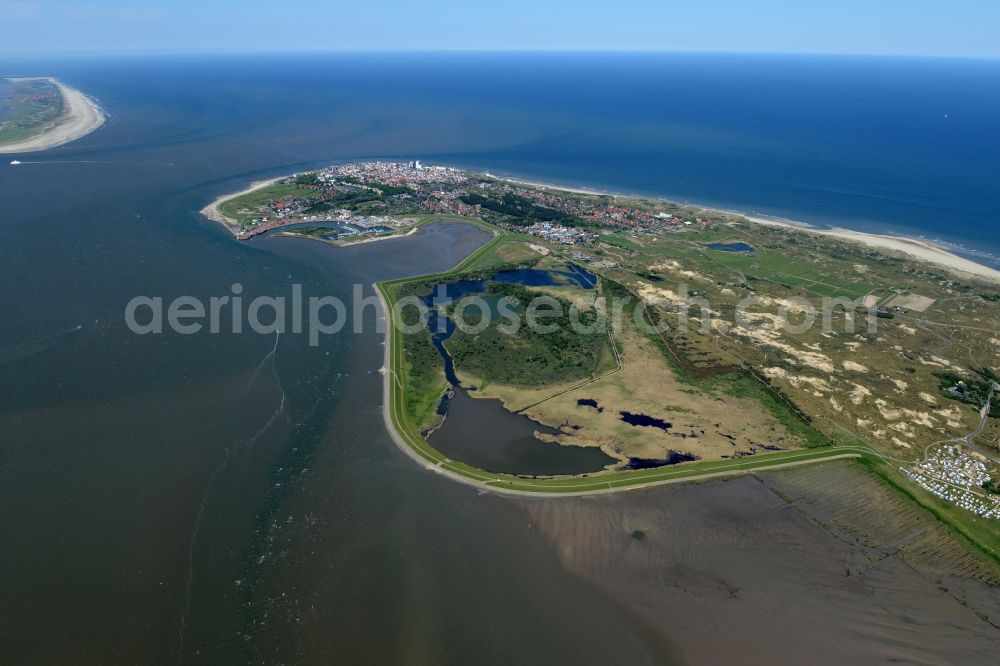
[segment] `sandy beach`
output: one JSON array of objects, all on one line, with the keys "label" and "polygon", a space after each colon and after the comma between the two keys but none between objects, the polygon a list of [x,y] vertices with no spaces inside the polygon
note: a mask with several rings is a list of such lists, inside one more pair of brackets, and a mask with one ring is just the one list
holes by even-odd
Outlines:
[{"label": "sandy beach", "polygon": [[223,203],[231,199],[248,194],[258,189],[269,186],[287,177],[287,174],[270,179],[252,182],[249,187],[241,191],[233,193],[227,193],[218,197],[206,206],[200,211],[202,215],[209,219],[223,224],[235,237],[239,235],[239,227],[235,220],[227,217],[221,212],[220,207]]},{"label": "sandy beach", "polygon": [[593,189],[576,188],[504,177],[492,176],[500,181],[557,191],[588,195],[600,195],[667,202],[699,209],[711,213],[719,213],[741,216],[754,223],[788,228],[807,233],[837,238],[884,250],[903,253],[920,260],[935,264],[959,275],[972,276],[1000,284],[1000,270],[990,267],[960,256],[930,242],[904,237],[868,233],[842,228],[818,229],[802,222],[749,215],[739,211],[719,209],[645,195],[633,195]]},{"label": "sandy beach", "polygon": [[[1000,270],[970,260],[926,241],[904,237],[875,234],[840,228],[820,229],[795,221],[749,215],[738,211],[724,210],[644,195],[632,195],[601,190],[570,187],[497,176],[486,172],[485,175],[507,182],[556,191],[588,195],[601,195],[666,202],[696,208],[712,213],[737,215],[755,223],[788,228],[803,232],[846,240],[882,250],[904,253],[916,259],[943,267],[960,276],[971,276],[1000,284]],[[273,184],[285,176],[254,182],[247,188],[239,192],[222,195],[201,210],[205,217],[224,224],[235,236],[239,233],[233,221],[223,215],[218,207],[225,201]]]},{"label": "sandy beach", "polygon": [[0,144],[0,154],[24,153],[42,151],[74,141],[94,131],[104,124],[106,115],[97,102],[75,89],[65,85],[53,78],[37,77],[35,78],[9,78],[11,82],[34,80],[45,80],[56,86],[63,96],[65,107],[63,115],[55,125],[46,129],[36,136],[12,143]]},{"label": "sandy beach", "polygon": [[818,229],[790,221],[743,215],[749,220],[756,223],[795,229],[806,233],[837,238],[862,244],[870,247],[904,253],[920,260],[936,264],[959,274],[966,274],[1000,283],[1000,271],[955,254],[932,243],[912,238],[875,234],[842,228]]}]

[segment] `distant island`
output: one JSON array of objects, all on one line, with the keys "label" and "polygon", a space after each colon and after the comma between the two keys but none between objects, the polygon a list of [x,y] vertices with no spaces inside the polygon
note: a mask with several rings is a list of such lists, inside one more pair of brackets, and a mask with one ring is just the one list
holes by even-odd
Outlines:
[{"label": "distant island", "polygon": [[[434,317],[455,321],[463,315],[454,303],[470,293],[492,304],[511,296],[523,303],[542,295],[591,323],[604,319],[614,297],[629,302],[624,327],[599,327],[591,334],[567,333],[565,317],[556,317],[559,333],[544,336],[526,329],[500,336],[491,325],[474,335],[449,327],[444,334],[389,327],[385,355],[385,421],[398,446],[432,471],[497,492],[586,494],[852,457],[957,528],[992,558],[999,562],[1000,480],[1000,338],[992,325],[1000,316],[1000,273],[920,241],[841,230],[821,230],[671,202],[526,183],[465,170],[408,163],[372,162],[339,166],[263,181],[240,193],[220,197],[201,212],[247,242],[263,234],[287,235],[335,245],[400,236],[428,224],[449,220],[479,226],[494,237],[448,273],[402,279],[377,285],[387,313],[405,298],[425,301],[444,288],[454,302],[433,308]],[[529,429],[528,447],[550,447],[572,472],[547,472],[510,458],[481,456],[486,441],[509,426]],[[854,318],[832,308],[830,325],[791,330],[811,306],[818,311],[831,299],[854,308]],[[655,334],[629,323],[641,303],[646,323],[672,322],[683,312],[690,320],[685,330],[671,324]],[[742,319],[733,314],[748,299],[755,305]],[[483,440],[475,448],[462,447],[470,437]],[[413,324],[404,309],[396,323]],[[505,412],[482,406],[499,401]]]},{"label": "distant island", "polygon": [[41,77],[10,77],[0,80],[0,154],[26,153],[46,150],[78,139],[99,128],[106,121],[105,113],[93,99],[53,78]]}]

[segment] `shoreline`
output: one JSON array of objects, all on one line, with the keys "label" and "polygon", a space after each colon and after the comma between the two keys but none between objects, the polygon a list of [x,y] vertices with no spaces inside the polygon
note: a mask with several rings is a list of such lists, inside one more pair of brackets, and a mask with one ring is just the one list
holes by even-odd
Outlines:
[{"label": "shoreline", "polygon": [[0,154],[13,154],[43,151],[77,140],[96,130],[105,123],[107,115],[97,102],[77,89],[70,87],[51,77],[10,77],[10,81],[46,80],[58,88],[63,97],[65,107],[63,115],[54,126],[43,129],[39,134],[13,143],[0,144]]},{"label": "shoreline", "polygon": [[222,204],[231,199],[249,194],[257,190],[271,185],[287,177],[286,175],[276,177],[264,180],[254,181],[246,188],[238,192],[224,194],[219,196],[199,211],[205,217],[210,220],[220,223],[236,238],[239,236],[239,228],[236,221],[224,215],[219,208]]},{"label": "shoreline", "polygon": [[785,221],[757,216],[743,215],[748,220],[758,224],[788,228],[812,234],[830,237],[862,244],[871,247],[903,253],[920,260],[940,266],[959,274],[966,274],[1000,283],[1000,270],[961,256],[935,243],[909,237],[857,231],[841,227],[821,229],[790,221]]},{"label": "shoreline", "polygon": [[841,227],[821,228],[799,221],[754,215],[736,210],[730,210],[647,195],[629,194],[607,190],[573,187],[483,173],[500,181],[549,190],[594,196],[606,196],[654,201],[689,207],[707,212],[740,216],[753,223],[769,226],[775,226],[856,243],[877,249],[903,253],[915,259],[933,264],[960,276],[968,276],[1000,284],[1000,270],[961,256],[937,244],[916,238],[859,231]]},{"label": "shoreline", "polygon": [[[251,193],[255,191],[272,185],[289,176],[285,175],[269,179],[252,182],[247,188],[239,192],[221,195],[204,207],[198,212],[206,218],[223,225],[232,235],[235,239],[239,240],[240,229],[236,221],[221,212],[220,206],[228,200]],[[366,238],[337,246],[343,247],[406,237],[416,232],[422,225],[418,222],[407,233],[398,233],[389,235]],[[288,237],[297,237],[296,235],[282,230],[282,227],[276,227],[267,231]],[[308,240],[314,239],[304,238]]]},{"label": "shoreline", "polygon": [[[488,172],[466,169],[471,173],[478,173],[499,181],[548,190],[593,196],[607,196],[660,202],[690,207],[710,213],[737,215],[752,223],[779,227],[855,243],[885,251],[902,253],[914,259],[938,266],[960,277],[968,277],[1000,284],[1000,270],[961,256],[934,243],[909,237],[870,233],[837,227],[826,229],[791,220],[767,217],[691,203],[686,203],[649,195],[635,195],[605,190],[578,188],[497,175]],[[235,222],[221,213],[219,206],[227,200],[247,194],[286,178],[288,174],[270,179],[252,182],[249,187],[239,192],[221,195],[200,211],[208,219],[221,223],[237,238],[240,231]]]}]

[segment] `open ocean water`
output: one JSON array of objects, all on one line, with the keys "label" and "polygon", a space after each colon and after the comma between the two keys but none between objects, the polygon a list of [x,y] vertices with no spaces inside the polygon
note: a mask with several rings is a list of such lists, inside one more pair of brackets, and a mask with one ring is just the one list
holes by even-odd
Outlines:
[{"label": "open ocean water", "polygon": [[[366,157],[415,158],[570,185],[653,195],[819,224],[915,236],[949,243],[966,254],[1000,266],[1000,131],[1000,61],[846,57],[600,54],[458,54],[179,58],[3,64],[9,71],[54,71],[106,101],[114,123],[86,146],[117,149],[211,137],[261,145],[276,158],[299,164]],[[145,116],[140,134],[130,122],[135,114]]]},{"label": "open ocean water", "polygon": [[393,448],[381,420],[381,336],[333,336],[314,348],[301,336],[131,334],[123,323],[124,306],[134,296],[224,295],[239,281],[246,297],[284,294],[297,281],[307,295],[348,295],[352,283],[445,269],[474,248],[474,238],[452,229],[337,252],[316,243],[275,238],[240,244],[196,212],[213,198],[255,180],[344,160],[413,158],[564,184],[649,194],[802,220],[942,240],[995,265],[999,254],[1000,66],[997,62],[890,59],[605,55],[387,55],[191,57],[0,61],[3,73],[55,76],[97,98],[111,116],[107,125],[77,142],[0,167],[0,305],[0,507],[0,660],[7,662],[156,663],[319,661],[371,662],[664,661],[675,653],[670,638],[561,565],[556,552],[533,533],[524,508],[424,473]]}]

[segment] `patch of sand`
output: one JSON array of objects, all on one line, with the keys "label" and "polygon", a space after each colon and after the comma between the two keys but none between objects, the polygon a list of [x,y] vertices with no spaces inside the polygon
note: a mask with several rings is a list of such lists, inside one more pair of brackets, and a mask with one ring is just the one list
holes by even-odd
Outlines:
[{"label": "patch of sand", "polygon": [[775,367],[770,367],[762,370],[762,374],[770,378],[784,380],[796,388],[800,388],[804,385],[812,386],[814,390],[818,390],[829,393],[832,390],[825,379],[803,375],[794,375],[781,368]]},{"label": "patch of sand", "polygon": [[680,263],[675,260],[670,259],[666,259],[651,266],[651,270],[658,272],[665,272],[673,270],[680,270],[682,267]]},{"label": "patch of sand", "polygon": [[[739,326],[732,328],[733,333],[750,338],[757,343],[783,352],[795,359],[798,363],[826,373],[834,373],[834,366],[832,359],[824,354],[800,349],[782,341],[778,332],[773,329],[756,328],[752,330]],[[769,313],[745,313],[748,320],[755,320],[769,319],[777,325],[780,316]]]},{"label": "patch of sand", "polygon": [[935,299],[916,294],[901,294],[892,298],[886,305],[890,307],[898,307],[922,313],[926,311],[930,306],[934,304]]},{"label": "patch of sand", "polygon": [[[937,426],[936,419],[927,412],[920,412],[906,408],[892,406],[882,398],[878,398],[874,402],[883,418],[889,421],[896,421],[905,416],[911,422],[929,428],[933,428]],[[903,423],[901,427],[899,423],[892,427],[898,430],[906,431],[909,427],[908,423]]]},{"label": "patch of sand", "polygon": [[641,282],[637,287],[638,294],[643,301],[652,304],[671,304],[680,302],[679,296],[671,290],[656,287]]}]

